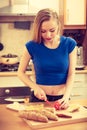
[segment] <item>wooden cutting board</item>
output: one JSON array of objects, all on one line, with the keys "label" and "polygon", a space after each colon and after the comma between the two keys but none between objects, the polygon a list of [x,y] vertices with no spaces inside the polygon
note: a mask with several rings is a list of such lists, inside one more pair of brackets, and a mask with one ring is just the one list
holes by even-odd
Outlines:
[{"label": "wooden cutting board", "polygon": [[[73,118],[64,118],[58,117],[58,121],[51,121],[50,119],[48,123],[46,123],[38,122],[24,119],[25,122],[32,128],[38,129],[36,128],[40,129],[38,128],[44,128],[56,126],[60,125],[71,124],[81,122],[86,122],[87,120],[87,109],[85,109],[85,108],[81,106],[79,110],[79,111],[71,113],[72,117]],[[67,113],[67,110],[58,110],[57,113]],[[69,111],[68,114],[70,114]]]}]

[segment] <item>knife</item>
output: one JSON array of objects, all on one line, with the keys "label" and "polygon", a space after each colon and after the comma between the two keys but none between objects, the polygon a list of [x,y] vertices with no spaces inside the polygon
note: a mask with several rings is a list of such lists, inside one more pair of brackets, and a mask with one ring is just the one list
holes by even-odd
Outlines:
[{"label": "knife", "polygon": [[86,109],[87,109],[87,106],[82,106]]},{"label": "knife", "polygon": [[54,107],[54,106],[53,103],[52,105],[50,101],[46,100],[46,103],[51,106]]}]

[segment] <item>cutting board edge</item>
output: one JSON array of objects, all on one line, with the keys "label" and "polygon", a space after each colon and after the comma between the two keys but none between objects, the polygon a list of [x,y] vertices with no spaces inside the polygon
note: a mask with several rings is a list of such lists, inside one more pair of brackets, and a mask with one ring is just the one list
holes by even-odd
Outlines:
[{"label": "cutting board edge", "polygon": [[87,117],[85,117],[81,119],[77,119],[67,120],[63,122],[59,122],[57,121],[53,123],[42,123],[38,125],[32,125],[28,120],[24,119],[24,120],[29,126],[30,127],[33,129],[37,129],[36,128],[38,129],[51,127],[63,125],[71,124],[75,123],[86,122],[87,121]]}]

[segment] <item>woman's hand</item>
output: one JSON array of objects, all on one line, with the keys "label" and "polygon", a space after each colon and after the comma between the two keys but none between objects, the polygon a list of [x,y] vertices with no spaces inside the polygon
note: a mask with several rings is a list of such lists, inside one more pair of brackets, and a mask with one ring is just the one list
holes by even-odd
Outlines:
[{"label": "woman's hand", "polygon": [[44,90],[39,87],[37,87],[34,91],[34,95],[39,99],[46,101],[47,99],[46,95],[44,91]]},{"label": "woman's hand", "polygon": [[63,98],[59,100],[54,103],[54,106],[56,110],[67,109],[69,106],[69,100],[64,98]]},{"label": "woman's hand", "polygon": [[60,98],[62,99],[58,100],[59,104],[60,104],[59,109],[67,109],[69,106],[69,99],[65,98]]}]

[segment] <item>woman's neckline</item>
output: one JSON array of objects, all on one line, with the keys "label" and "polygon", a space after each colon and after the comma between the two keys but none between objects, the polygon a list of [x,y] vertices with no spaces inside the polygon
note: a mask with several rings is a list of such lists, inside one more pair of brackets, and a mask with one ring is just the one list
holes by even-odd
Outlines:
[{"label": "woman's neckline", "polygon": [[45,45],[44,42],[42,43],[44,47],[48,49],[49,50],[55,50],[59,48],[61,44],[61,36],[60,39],[58,42],[59,42],[57,46],[55,48],[51,48]]}]

